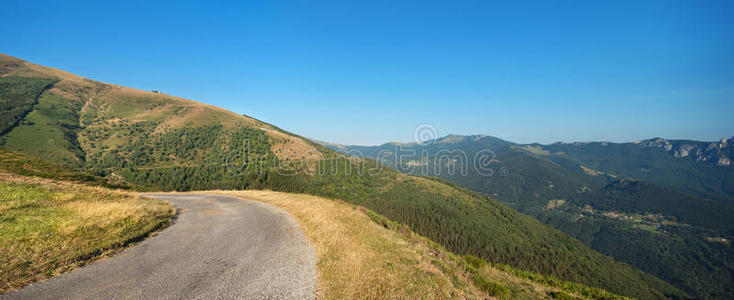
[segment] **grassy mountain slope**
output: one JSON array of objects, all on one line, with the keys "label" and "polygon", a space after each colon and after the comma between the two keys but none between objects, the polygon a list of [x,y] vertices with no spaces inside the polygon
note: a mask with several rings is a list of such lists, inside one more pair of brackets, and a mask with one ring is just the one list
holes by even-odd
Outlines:
[{"label": "grassy mountain slope", "polygon": [[170,223],[174,208],[169,204],[159,200],[145,199],[132,193],[59,181],[5,174],[0,174],[0,293],[9,291],[39,280],[63,273],[121,250]]},{"label": "grassy mountain slope", "polygon": [[87,172],[71,169],[67,166],[29,155],[20,152],[10,151],[0,148],[0,173],[14,174],[24,176],[29,176],[82,184],[122,189],[128,189],[132,187],[127,183],[121,180],[115,180],[94,175]]},{"label": "grassy mountain slope", "polygon": [[[339,199],[366,207],[408,226],[416,232],[443,245],[455,253],[476,255],[494,263],[500,263],[602,288],[626,295],[649,299],[683,295],[680,291],[654,277],[598,253],[572,238],[502,205],[490,198],[435,180],[404,175],[368,160],[346,158],[330,150],[256,120],[208,105],[163,94],[141,91],[93,81],[60,71],[35,65],[7,56],[0,56],[1,77],[51,78],[58,81],[43,92],[28,117],[35,113],[48,117],[51,112],[64,113],[58,119],[52,118],[43,123],[27,122],[12,128],[4,137],[3,147],[64,163],[106,178],[119,179],[154,190],[250,189],[254,188],[306,193]],[[44,143],[29,147],[28,143],[38,143],[35,132],[54,132]]]},{"label": "grassy mountain slope", "polygon": [[[326,299],[363,298],[382,298],[386,295],[401,298],[447,298],[482,299],[490,295],[500,299],[625,299],[606,291],[519,270],[503,265],[491,265],[477,258],[457,256],[431,241],[412,232],[406,226],[389,220],[369,210],[342,202],[308,195],[262,191],[214,191],[254,199],[283,208],[297,219],[301,228],[318,251],[319,296]],[[0,254],[0,293],[61,273],[114,253],[169,222],[173,208],[155,199],[142,199],[138,195],[91,186],[100,185],[100,178],[47,161],[19,153],[0,150],[0,225],[3,250]]]},{"label": "grassy mountain slope", "polygon": [[[465,187],[493,196],[511,206],[575,237],[600,252],[629,263],[658,276],[700,298],[724,299],[734,296],[728,288],[734,281],[734,252],[724,238],[730,240],[734,229],[728,220],[734,219],[734,212],[725,200],[716,201],[702,198],[697,190],[692,191],[670,184],[659,184],[631,179],[623,170],[633,170],[632,165],[637,164],[637,170],[644,166],[651,175],[646,177],[662,180],[673,170],[671,183],[690,178],[698,178],[699,172],[722,183],[732,168],[687,158],[676,158],[664,148],[646,147],[636,144],[623,145],[607,143],[537,145],[521,145],[486,136],[450,136],[429,144],[387,144],[375,147],[343,146],[334,148],[370,157],[380,156],[380,160],[404,173],[435,176],[455,182]],[[473,157],[484,149],[492,150],[494,161],[490,166],[495,172],[489,175],[480,173],[473,165]],[[452,175],[449,159],[468,162],[469,166],[465,175],[457,168]],[[400,151],[404,154],[417,153],[417,157],[399,159]],[[725,195],[726,191],[719,188],[716,193]],[[592,148],[579,150],[573,147]]]},{"label": "grassy mountain slope", "polygon": [[32,108],[36,104],[38,96],[55,80],[44,78],[30,78],[11,76],[0,77],[0,105],[3,109],[0,112],[0,133],[5,133],[10,129],[18,124]]},{"label": "grassy mountain slope", "polygon": [[563,297],[578,299],[618,299],[622,297],[600,290],[520,271],[504,266],[491,265],[477,258],[457,256],[431,241],[410,231],[406,226],[391,221],[363,207],[309,195],[263,191],[214,191],[269,203],[288,211],[298,222],[301,228],[317,250],[320,294],[325,299],[376,299],[388,297],[402,299],[445,298],[479,299],[486,298],[488,294],[500,299],[564,299]]}]

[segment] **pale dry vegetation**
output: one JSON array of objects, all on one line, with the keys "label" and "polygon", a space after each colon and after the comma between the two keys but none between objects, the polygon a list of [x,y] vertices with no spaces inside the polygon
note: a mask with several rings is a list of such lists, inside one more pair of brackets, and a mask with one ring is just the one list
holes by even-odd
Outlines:
[{"label": "pale dry vegetation", "polygon": [[172,206],[162,201],[144,198],[132,193],[50,180],[3,174],[0,178],[0,292],[6,292],[43,279],[66,272],[86,263],[117,252],[169,224],[174,211]]},{"label": "pale dry vegetation", "polygon": [[412,232],[408,227],[390,221],[366,209],[339,201],[309,195],[262,191],[214,191],[220,193],[264,202],[284,209],[298,221],[301,229],[314,246],[318,254],[319,298],[324,299],[445,299],[449,298],[468,299],[549,299],[556,295],[570,295],[554,288],[517,277],[487,265],[475,268],[468,264],[462,257],[452,254],[433,242]]},{"label": "pale dry vegetation", "polygon": [[[362,211],[343,203],[314,196],[263,191],[224,192],[225,193],[268,203],[286,210],[297,219],[301,228],[314,246],[318,254],[319,293],[322,299],[359,299],[391,298],[395,299],[418,298],[481,298],[481,292],[470,283],[468,278],[462,275],[456,265],[451,263],[444,253],[437,253],[426,244],[412,241],[399,233],[387,229],[375,223]],[[443,264],[449,275],[436,265]]]}]

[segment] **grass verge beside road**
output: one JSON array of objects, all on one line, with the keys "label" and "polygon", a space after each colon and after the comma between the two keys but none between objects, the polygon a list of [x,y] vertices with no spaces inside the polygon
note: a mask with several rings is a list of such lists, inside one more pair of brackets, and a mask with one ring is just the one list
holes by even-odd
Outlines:
[{"label": "grass verge beside road", "polygon": [[132,193],[57,181],[5,174],[0,174],[0,292],[6,292],[43,279],[69,271],[79,266],[119,251],[169,224],[175,212],[171,205],[162,201],[144,198]]},{"label": "grass verge beside road", "polygon": [[205,193],[217,193],[237,196],[270,204],[285,210],[297,220],[301,229],[317,251],[317,267],[319,279],[319,299],[431,299],[454,298],[481,299],[491,298],[506,299],[584,299],[588,298],[619,299],[624,298],[598,289],[584,288],[598,293],[582,294],[573,289],[565,289],[561,286],[546,285],[491,266],[485,262],[480,265],[472,259],[452,254],[439,245],[411,231],[407,226],[393,222],[369,210],[343,202],[309,195],[264,191],[206,191]]}]

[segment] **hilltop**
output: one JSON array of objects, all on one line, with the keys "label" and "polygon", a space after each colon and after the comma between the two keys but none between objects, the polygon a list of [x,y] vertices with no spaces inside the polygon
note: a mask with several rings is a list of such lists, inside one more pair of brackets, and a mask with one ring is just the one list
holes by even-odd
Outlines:
[{"label": "hilltop", "polygon": [[648,299],[686,296],[683,292],[655,277],[594,251],[574,238],[513,210],[491,198],[439,180],[403,174],[370,160],[349,158],[329,149],[260,121],[209,105],[164,94],[133,89],[86,79],[63,71],[40,66],[8,56],[0,56],[0,80],[3,103],[25,103],[22,110],[13,110],[11,106],[2,107],[6,126],[0,142],[3,148],[50,160],[114,182],[123,182],[141,190],[179,191],[221,189],[267,189],[310,194],[343,201],[368,208],[438,243],[454,253],[475,255],[489,261],[589,285],[625,295]]}]

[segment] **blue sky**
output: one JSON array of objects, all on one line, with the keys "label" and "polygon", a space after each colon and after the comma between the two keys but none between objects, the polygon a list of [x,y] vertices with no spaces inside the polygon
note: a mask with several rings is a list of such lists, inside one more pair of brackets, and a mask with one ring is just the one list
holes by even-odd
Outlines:
[{"label": "blue sky", "polygon": [[120,3],[4,0],[0,14],[0,52],[105,82],[167,93],[212,104],[264,120],[303,136],[346,144],[378,144],[389,141],[412,141],[414,128],[426,122],[438,128],[439,134],[487,134],[518,142],[539,142],[604,140],[625,141],[658,136],[710,140],[734,135],[734,1],[504,1],[272,1],[237,3],[202,1],[198,3],[153,1]]}]

